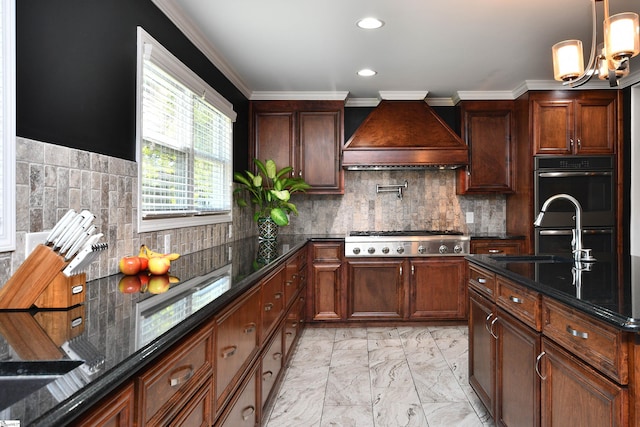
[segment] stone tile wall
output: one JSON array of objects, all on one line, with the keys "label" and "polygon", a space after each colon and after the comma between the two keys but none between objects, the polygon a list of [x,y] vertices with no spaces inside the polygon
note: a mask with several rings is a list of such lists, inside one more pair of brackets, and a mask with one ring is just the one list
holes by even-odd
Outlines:
[{"label": "stone tile wall", "polygon": [[[299,211],[299,217],[292,217],[289,233],[325,233],[342,235],[353,230],[389,230],[422,229],[440,230],[453,229],[471,233],[503,233],[506,225],[506,204],[504,195],[458,196],[455,192],[455,171],[447,170],[391,170],[387,171],[345,171],[345,194],[341,196],[294,194],[292,199]],[[376,185],[404,184],[405,179],[409,184],[400,200],[395,193],[376,193]],[[471,224],[466,224],[466,212],[473,212],[475,221]]]}]

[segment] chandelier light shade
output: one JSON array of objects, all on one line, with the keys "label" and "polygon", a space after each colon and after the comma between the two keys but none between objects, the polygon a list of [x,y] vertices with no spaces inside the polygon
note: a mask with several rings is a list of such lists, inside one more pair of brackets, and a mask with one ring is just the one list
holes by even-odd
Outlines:
[{"label": "chandelier light shade", "polygon": [[583,46],[581,40],[567,40],[555,44],[552,48],[554,71],[554,78],[559,81],[566,81],[575,79],[584,73]]},{"label": "chandelier light shade", "polygon": [[609,17],[604,23],[604,34],[606,50],[606,56],[616,61],[618,61],[636,56],[640,52],[639,21],[639,16],[635,13],[628,12],[614,15]]},{"label": "chandelier light shade", "polygon": [[[627,12],[609,16],[609,0],[592,0],[592,37],[591,52],[588,63],[584,65],[582,41],[578,40],[566,40],[555,44],[552,48],[554,75],[555,80],[562,81],[566,85],[577,87],[587,82],[596,73],[601,80],[609,80],[610,86],[617,86],[619,79],[629,74],[629,59],[640,53],[640,30],[639,17],[637,13]],[[600,1],[604,2],[603,42],[599,45],[596,54],[596,44],[597,32],[595,3]]]}]

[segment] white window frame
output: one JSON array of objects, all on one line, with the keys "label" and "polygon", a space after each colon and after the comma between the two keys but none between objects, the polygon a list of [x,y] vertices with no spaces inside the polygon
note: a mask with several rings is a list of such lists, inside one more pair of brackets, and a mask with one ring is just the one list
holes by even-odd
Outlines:
[{"label": "white window frame", "polygon": [[0,125],[0,140],[2,155],[0,167],[0,179],[2,179],[2,187],[0,191],[0,197],[2,197],[2,205],[0,221],[0,251],[11,251],[16,249],[16,191],[15,184],[16,154],[16,137],[15,110],[16,104],[15,83],[16,79],[15,66],[16,58],[15,35],[15,0],[0,0],[2,9],[1,15],[2,59],[1,63],[2,69],[2,102],[1,108],[2,121]]},{"label": "white window frame", "polygon": [[[143,62],[146,55],[150,55],[154,58],[154,62],[160,64],[163,69],[195,93],[203,95],[206,101],[235,122],[236,114],[233,109],[233,105],[205,82],[145,31],[142,27],[137,27],[137,68],[136,125],[136,159],[138,163],[138,232],[144,232],[186,227],[228,222],[232,222],[232,212],[212,215],[200,215],[181,217],[149,218],[143,218],[142,211],[142,166],[141,162],[142,154],[142,118]],[[230,199],[231,209],[234,201]],[[228,185],[232,186],[232,177]],[[233,191],[229,191],[230,197]]]}]

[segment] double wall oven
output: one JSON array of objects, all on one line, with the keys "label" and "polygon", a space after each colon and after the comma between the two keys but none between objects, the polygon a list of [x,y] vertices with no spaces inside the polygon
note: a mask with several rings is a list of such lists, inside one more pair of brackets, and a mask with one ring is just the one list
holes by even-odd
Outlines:
[{"label": "double wall oven", "polygon": [[[613,156],[581,156],[563,157],[535,157],[534,204],[535,215],[539,212],[542,205],[550,196],[561,193],[568,194],[576,198],[582,206],[583,246],[600,253],[615,253],[616,249],[615,235],[616,203],[614,160]],[[563,200],[556,200],[547,209],[542,226],[535,229],[535,253],[563,253],[570,247],[572,237],[571,230],[575,225],[575,208],[570,202]]]}]

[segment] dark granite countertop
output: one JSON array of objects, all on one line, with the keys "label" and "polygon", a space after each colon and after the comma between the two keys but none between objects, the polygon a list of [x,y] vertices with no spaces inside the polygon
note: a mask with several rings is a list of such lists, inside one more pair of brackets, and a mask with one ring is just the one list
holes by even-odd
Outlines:
[{"label": "dark granite countertop", "polygon": [[640,331],[640,256],[623,256],[623,272],[618,274],[617,263],[611,254],[595,253],[595,263],[576,263],[566,254],[559,254],[555,260],[517,261],[513,256],[483,255],[467,255],[468,260],[539,292],[544,295],[550,296],[570,306],[624,330],[635,332]]},{"label": "dark granite countertop", "polygon": [[179,277],[179,283],[172,284],[168,291],[154,295],[149,292],[123,292],[128,286],[120,280],[125,276],[119,274],[92,281],[87,284],[85,303],[67,310],[13,311],[0,311],[0,362],[11,368],[14,362],[32,362],[36,360],[81,360],[85,362],[62,375],[51,377],[40,377],[40,381],[32,382],[33,377],[21,376],[15,377],[0,371],[0,400],[0,409],[5,419],[20,420],[22,426],[33,425],[50,426],[67,424],[79,413],[76,408],[93,404],[105,396],[187,334],[209,319],[252,286],[310,240],[334,239],[338,237],[280,235],[275,246],[259,245],[257,238],[245,239],[184,256],[172,262],[171,275]]}]

